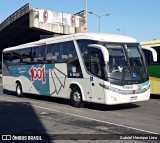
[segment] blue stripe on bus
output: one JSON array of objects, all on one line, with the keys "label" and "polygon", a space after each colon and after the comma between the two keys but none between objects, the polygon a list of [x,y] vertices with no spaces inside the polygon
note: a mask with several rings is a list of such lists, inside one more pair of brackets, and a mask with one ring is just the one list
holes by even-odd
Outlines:
[{"label": "blue stripe on bus", "polygon": [[[49,69],[53,69],[54,67],[54,65],[53,64],[49,64],[43,65],[45,64],[40,64],[38,65],[24,65],[12,66],[8,66],[8,68],[9,70],[12,75],[12,76],[17,77],[24,76],[29,79],[38,92],[42,95],[46,95],[48,96],[50,95],[49,82]],[[45,68],[44,70],[45,74],[44,72],[44,77],[40,77],[42,76],[41,73],[43,69],[44,68]],[[38,73],[38,74],[36,73],[37,71]],[[25,84],[24,82],[23,84]]]}]

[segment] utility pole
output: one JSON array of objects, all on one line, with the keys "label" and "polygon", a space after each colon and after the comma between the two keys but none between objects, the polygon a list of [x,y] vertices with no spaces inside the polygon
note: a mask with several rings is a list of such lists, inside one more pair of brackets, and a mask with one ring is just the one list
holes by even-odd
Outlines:
[{"label": "utility pole", "polygon": [[87,28],[88,20],[87,22],[88,18],[88,0],[86,0],[86,4],[85,13],[86,18],[85,16],[86,20],[85,19],[86,23],[85,25],[87,25],[85,27],[86,33],[87,31],[88,26]]}]

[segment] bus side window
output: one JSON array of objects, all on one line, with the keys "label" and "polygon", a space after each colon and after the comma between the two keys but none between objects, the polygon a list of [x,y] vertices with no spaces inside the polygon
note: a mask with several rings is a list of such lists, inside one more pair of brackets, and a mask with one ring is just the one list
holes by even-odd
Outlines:
[{"label": "bus side window", "polygon": [[21,51],[19,50],[15,50],[13,51],[12,52],[13,59],[12,64],[15,65],[22,63],[21,62],[21,53],[20,55]]},{"label": "bus side window", "polygon": [[83,60],[85,64],[87,70],[89,71],[90,70],[89,63],[89,50],[88,52],[89,48],[88,45],[91,44],[97,44],[97,41],[91,40],[78,40],[77,42],[79,46],[81,52],[82,58],[83,56]]},{"label": "bus side window", "polygon": [[47,53],[46,58],[47,63],[52,63],[52,53]]},{"label": "bus side window", "polygon": [[[155,49],[157,53],[157,57],[160,57],[160,47],[158,46],[156,47],[151,47]],[[159,65],[160,61],[160,58],[157,58],[157,62]]]},{"label": "bus side window", "polygon": [[36,46],[38,47],[34,47],[34,53],[36,53],[34,60],[34,62],[40,64],[44,64],[46,59],[45,56],[45,46]]},{"label": "bus side window", "polygon": [[50,64],[53,63],[53,64],[56,63],[60,62],[60,44],[58,43],[54,43],[56,44],[51,44],[46,46],[46,63]]},{"label": "bus side window", "polygon": [[24,48],[26,49],[21,49],[21,56],[23,61],[21,61],[25,64],[30,64],[31,62],[31,48]]},{"label": "bus side window", "polygon": [[52,63],[53,50],[52,45],[48,45],[47,47],[46,45],[46,63],[50,64],[51,63]]},{"label": "bus side window", "polygon": [[60,47],[61,47],[61,51],[60,49],[61,53],[61,58],[62,62],[67,62],[67,63],[72,60],[72,59],[77,58],[77,54],[74,46],[74,43],[70,41],[71,42],[68,42],[62,43]]},{"label": "bus side window", "polygon": [[86,66],[87,70],[89,70],[89,53],[87,48],[86,47],[82,47],[82,51],[84,51],[82,53],[84,62]]},{"label": "bus side window", "polygon": [[3,60],[5,65],[7,65],[7,66],[12,64],[12,53],[10,52],[4,52],[3,55]]},{"label": "bus side window", "polygon": [[93,47],[91,51],[90,49],[90,70],[89,71],[93,74],[101,78],[102,78],[103,73],[102,72],[102,66],[103,68],[102,63],[102,61],[104,61],[102,52],[101,51],[101,50],[94,48]]},{"label": "bus side window", "polygon": [[55,44],[51,47],[53,48],[52,52],[53,50],[52,54],[53,52],[52,59],[53,64],[54,63],[58,63],[60,58],[60,44],[58,42],[57,44]]},{"label": "bus side window", "polygon": [[67,41],[69,42],[65,42],[61,44],[60,49],[61,47],[60,51],[61,61],[62,62],[67,64],[67,68],[68,78],[76,78],[83,77],[81,68],[77,53],[75,46],[73,42],[74,41]]},{"label": "bus side window", "polygon": [[143,49],[143,50],[145,57],[146,61],[148,65],[155,64],[155,62],[153,60],[152,53],[150,51]]}]

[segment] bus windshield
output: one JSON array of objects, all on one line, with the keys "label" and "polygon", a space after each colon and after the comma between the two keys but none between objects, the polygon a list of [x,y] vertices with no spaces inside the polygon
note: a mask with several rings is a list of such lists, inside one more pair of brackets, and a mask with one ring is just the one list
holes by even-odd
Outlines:
[{"label": "bus windshield", "polygon": [[109,53],[109,63],[108,61],[105,65],[105,75],[107,80],[111,82],[130,84],[131,83],[139,83],[148,80],[148,75],[146,67],[146,65],[143,54],[138,44],[111,44],[105,43],[107,44],[103,44],[107,49]]}]

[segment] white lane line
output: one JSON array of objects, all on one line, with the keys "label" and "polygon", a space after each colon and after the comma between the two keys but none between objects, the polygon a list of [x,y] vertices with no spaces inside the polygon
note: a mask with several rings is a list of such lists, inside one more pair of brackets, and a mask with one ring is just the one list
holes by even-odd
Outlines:
[{"label": "white lane line", "polygon": [[[83,116],[70,113],[64,113],[64,114],[77,117],[85,119],[94,121],[107,124],[113,125],[126,128],[135,130],[147,133],[153,134],[160,135],[159,133],[149,131],[145,130],[132,127],[124,125],[114,123],[105,121],[92,118]],[[32,106],[43,109],[59,113],[63,113],[62,112],[57,110],[44,107],[32,104]],[[18,102],[16,101],[6,99],[0,98],[0,100],[12,102]],[[24,103],[24,104],[29,105],[28,103]]]},{"label": "white lane line", "polygon": [[[36,105],[32,105],[32,106],[43,109],[53,111],[59,113],[63,113],[60,111],[56,110],[44,107],[43,107]],[[26,102],[26,104],[27,104],[27,103]]]},{"label": "white lane line", "polygon": [[4,101],[13,102],[19,102],[17,101],[12,100],[1,98],[0,98],[0,100]]},{"label": "white lane line", "polygon": [[74,116],[86,119],[99,122],[102,123],[113,125],[117,126],[131,129],[144,132],[152,134],[156,134],[159,135],[159,133],[149,131],[145,130],[132,127],[124,125],[114,123],[105,121],[92,118],[83,116],[70,113],[65,113],[65,114]]}]

